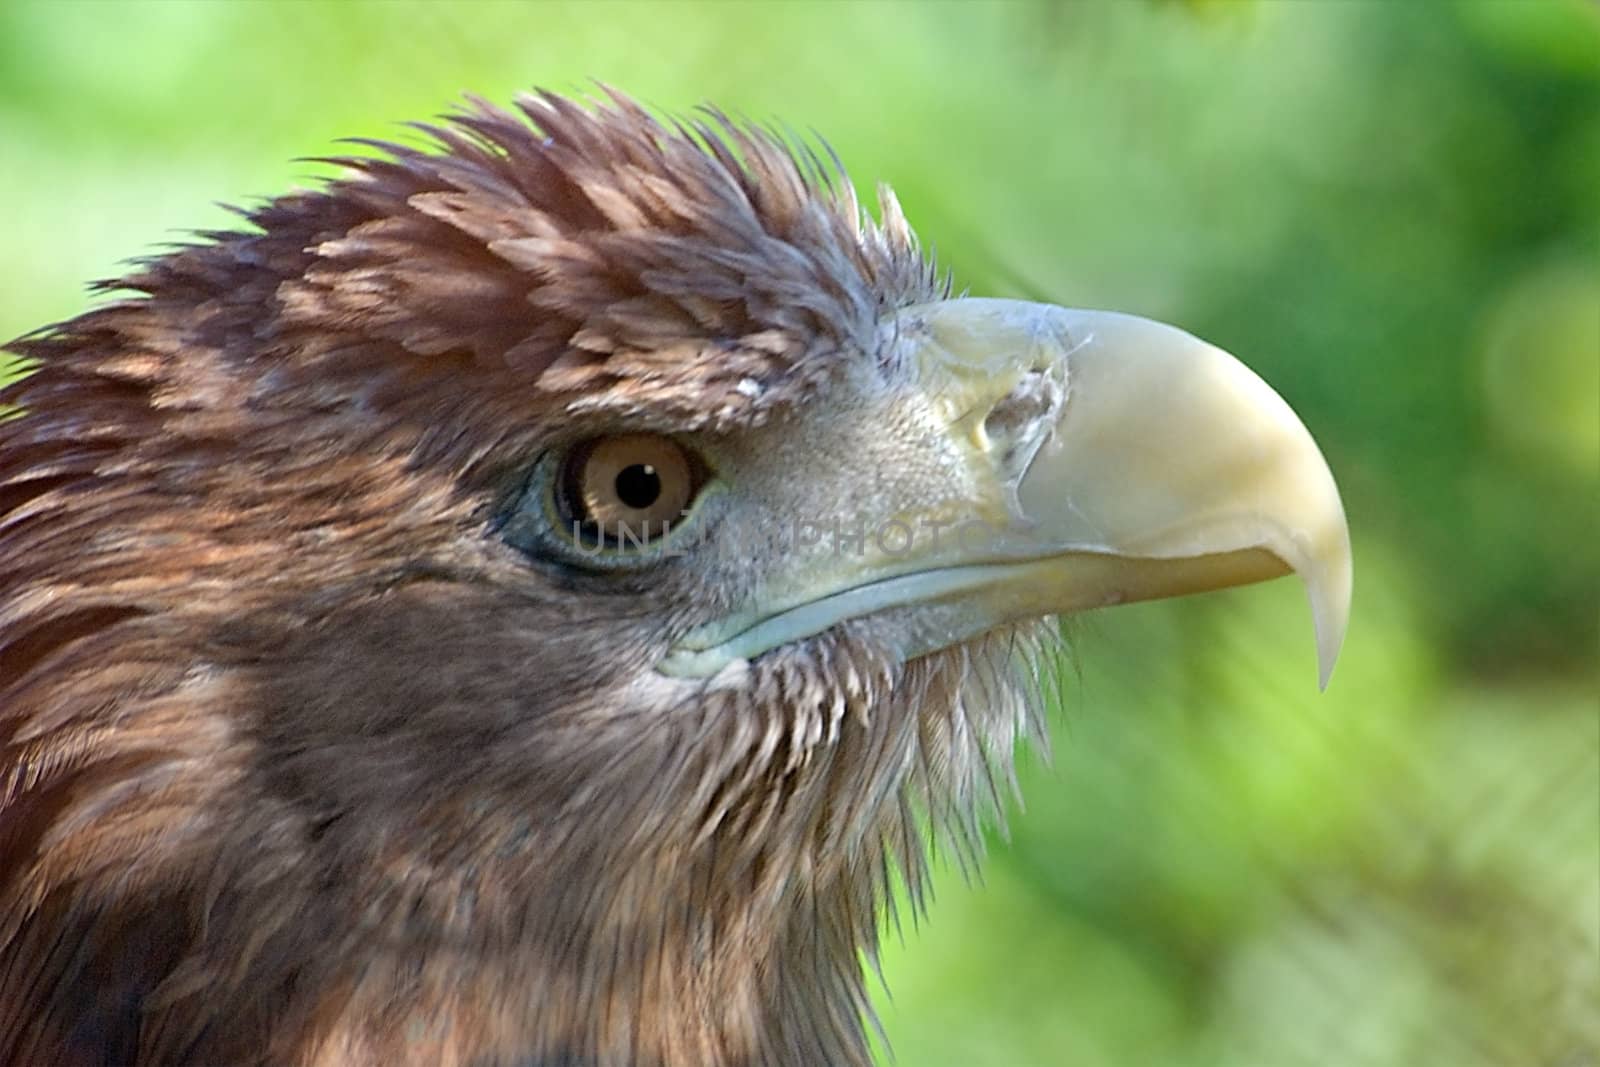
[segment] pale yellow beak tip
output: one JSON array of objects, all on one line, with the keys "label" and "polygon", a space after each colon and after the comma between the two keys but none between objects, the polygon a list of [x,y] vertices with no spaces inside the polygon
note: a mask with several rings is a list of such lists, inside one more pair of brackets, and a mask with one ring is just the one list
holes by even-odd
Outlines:
[{"label": "pale yellow beak tip", "polygon": [[1327,561],[1323,574],[1316,579],[1306,575],[1306,585],[1312,613],[1317,648],[1320,690],[1326,691],[1345,640],[1351,609],[1353,574],[1347,535],[1343,540],[1343,550]]}]

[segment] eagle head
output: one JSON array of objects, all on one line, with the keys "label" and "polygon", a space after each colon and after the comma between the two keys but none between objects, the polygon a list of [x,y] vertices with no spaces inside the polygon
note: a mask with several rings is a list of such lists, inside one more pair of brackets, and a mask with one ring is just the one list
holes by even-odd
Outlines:
[{"label": "eagle head", "polygon": [[1130,316],[952,295],[886,189],[874,221],[835,161],[712,111],[672,124],[615,93],[588,107],[545,93],[505,111],[478,102],[425,130],[432,143],[343,160],[344,176],[246,213],[247,225],[149,259],[110,285],[121,298],[12,344],[34,369],[0,396],[0,1060],[7,1064],[514,1065],[525,1067],[735,1067],[866,1064],[864,970],[894,878],[922,898],[929,836],[973,853],[981,819],[998,815],[1018,739],[1037,738],[1059,614],[1299,573],[1308,583],[1325,681],[1349,611],[1349,544],[1337,492],[1316,445],[1283,401],[1235,359],[1177,329]]}]

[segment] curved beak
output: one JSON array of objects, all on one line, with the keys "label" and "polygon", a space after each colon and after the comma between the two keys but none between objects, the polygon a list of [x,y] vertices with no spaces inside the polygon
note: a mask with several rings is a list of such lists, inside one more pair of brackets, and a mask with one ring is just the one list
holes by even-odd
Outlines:
[{"label": "curved beak", "polygon": [[690,636],[661,667],[672,674],[701,674],[854,617],[908,607],[922,619],[908,630],[907,655],[925,653],[1011,621],[1133,601],[1184,595],[1296,573],[1307,587],[1316,634],[1320,681],[1325,687],[1345,635],[1353,574],[1347,525],[1334,479],[1310,434],[1281,397],[1235,358],[1177,328],[1129,315],[1004,300],[958,299],[904,310],[894,324],[894,359],[914,378],[972,478],[992,503],[967,533],[910,555],[821,565],[793,596],[734,616]]},{"label": "curved beak", "polygon": [[[1057,551],[1008,592],[1018,604],[1061,612],[1108,604],[1184,595],[1297,573],[1307,586],[1316,634],[1320,680],[1325,687],[1343,641],[1349,613],[1353,573],[1347,527],[1335,480],[1312,437],[1285,401],[1240,361],[1173,326],[1129,315],[1005,301],[950,301],[928,311],[932,376],[951,373],[936,366],[993,367],[999,353],[1029,353],[1029,366],[1058,377],[1063,392],[1049,431],[1017,484],[1017,503],[1034,536]],[[1006,442],[989,442],[992,453]]]}]

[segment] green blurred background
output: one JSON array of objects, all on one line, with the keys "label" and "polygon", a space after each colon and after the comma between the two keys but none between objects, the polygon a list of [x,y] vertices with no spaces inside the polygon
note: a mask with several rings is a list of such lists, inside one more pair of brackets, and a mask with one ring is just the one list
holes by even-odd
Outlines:
[{"label": "green blurred background", "polygon": [[890,939],[880,1012],[898,1063],[911,1067],[1600,1065],[1600,712],[1596,671],[1600,591],[1600,9],[1585,0],[1444,5],[1396,2],[798,4],[12,3],[0,3],[0,335],[9,337],[87,306],[83,282],[117,273],[121,261],[227,219],[215,201],[246,202],[317,178],[316,156],[342,135],[403,136],[396,121],[439,113],[469,90],[502,102],[534,84],[582,93],[600,78],[670,112],[710,100],[735,113],[822,131],[862,184],[891,181],[925,240],[974,292],[1116,308],[1180,323],[1240,355],[1286,395],[1318,437],[1345,491],[1358,567],[1351,635],[1329,692],[1319,695],[1303,594],[1288,581],[1172,604],[1123,608],[1074,622],[1052,767],[1024,758],[1028,810],[994,846],[979,887],[946,868],[927,924]]}]

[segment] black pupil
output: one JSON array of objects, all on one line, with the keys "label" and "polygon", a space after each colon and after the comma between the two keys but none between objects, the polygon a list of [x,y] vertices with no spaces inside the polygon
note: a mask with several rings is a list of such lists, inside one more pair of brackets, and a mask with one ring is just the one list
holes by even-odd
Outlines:
[{"label": "black pupil", "polygon": [[618,499],[629,508],[643,510],[654,504],[661,495],[661,480],[654,467],[648,464],[635,464],[627,467],[618,474],[615,481],[615,489]]}]

